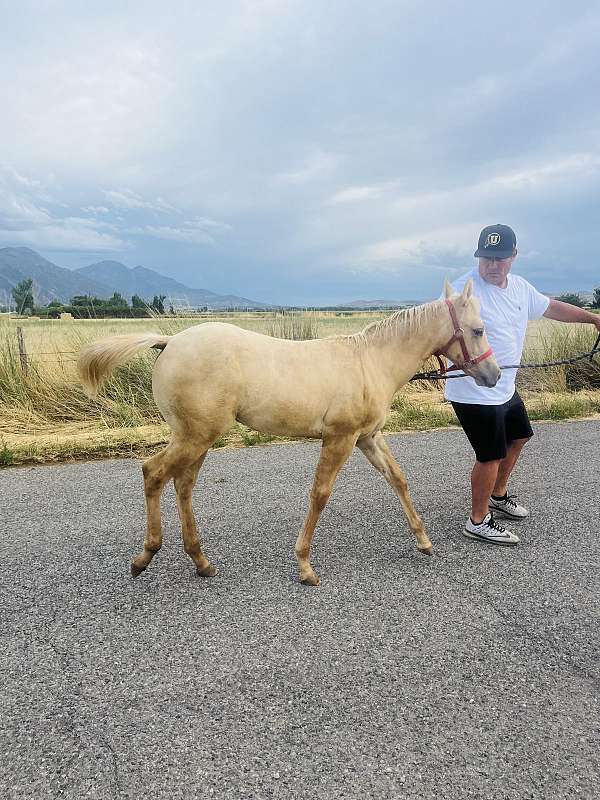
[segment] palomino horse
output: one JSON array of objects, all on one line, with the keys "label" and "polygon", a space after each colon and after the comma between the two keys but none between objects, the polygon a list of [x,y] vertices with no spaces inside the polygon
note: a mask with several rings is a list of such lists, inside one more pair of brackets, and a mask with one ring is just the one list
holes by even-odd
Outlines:
[{"label": "palomino horse", "polygon": [[109,337],[86,347],[79,356],[78,371],[86,391],[94,397],[102,380],[117,366],[145,346],[162,350],[153,369],[153,396],[173,435],[166,448],[144,462],[143,469],[147,515],[147,531],[142,552],[132,561],[131,570],[134,577],[146,569],[161,546],[160,496],[167,481],[174,479],[185,552],[193,559],[199,575],[209,577],[218,572],[202,552],[192,508],[192,490],[209,448],[237,420],[254,429],[275,435],[322,438],[322,448],[310,496],[309,511],[295,546],[301,582],[311,585],[320,584],[309,560],[313,531],[332,491],[335,479],[356,444],[378,471],[382,473],[398,495],[420,551],[430,553],[433,548],[411,500],[404,475],[390,451],[381,432],[395,392],[408,381],[431,354],[444,354],[482,385],[493,387],[501,374],[487,342],[471,280],[460,295],[454,295],[446,281],[444,299],[394,313],[385,320],[371,324],[358,334],[305,341],[280,340],[221,323],[204,323],[171,336],[148,333]]}]

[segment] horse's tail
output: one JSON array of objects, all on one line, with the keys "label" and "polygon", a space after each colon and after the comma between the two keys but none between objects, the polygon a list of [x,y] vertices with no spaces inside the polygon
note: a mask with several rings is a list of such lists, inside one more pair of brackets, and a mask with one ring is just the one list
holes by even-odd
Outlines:
[{"label": "horse's tail", "polygon": [[96,397],[100,385],[113,370],[118,365],[127,361],[139,350],[144,347],[150,347],[163,350],[172,336],[149,333],[145,334],[134,334],[118,335],[106,338],[86,346],[82,349],[77,362],[77,370],[82,384],[87,395],[92,398]]}]

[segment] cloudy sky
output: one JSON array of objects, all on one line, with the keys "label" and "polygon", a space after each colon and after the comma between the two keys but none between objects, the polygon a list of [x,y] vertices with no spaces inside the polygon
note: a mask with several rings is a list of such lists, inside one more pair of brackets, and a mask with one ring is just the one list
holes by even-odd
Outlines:
[{"label": "cloudy sky", "polygon": [[516,228],[520,254],[514,268],[544,291],[589,290],[600,282],[600,7],[593,2],[417,0],[245,0],[90,3],[21,0],[1,3],[0,80],[3,123],[0,127],[0,245],[28,245],[59,265],[73,268],[106,258],[151,267],[194,286],[271,302],[318,304],[362,298],[425,299],[439,295],[443,280],[470,269],[479,228],[501,221]]}]

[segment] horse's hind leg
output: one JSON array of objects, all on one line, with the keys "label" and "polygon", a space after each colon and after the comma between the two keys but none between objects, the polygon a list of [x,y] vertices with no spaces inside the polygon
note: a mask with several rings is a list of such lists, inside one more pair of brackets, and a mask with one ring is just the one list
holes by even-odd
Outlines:
[{"label": "horse's hind leg", "polygon": [[376,435],[357,441],[357,445],[371,463],[385,478],[399,497],[410,527],[417,540],[417,546],[420,551],[430,554],[433,548],[425,530],[421,519],[414,508],[405,476],[390,450],[382,434],[379,431]]},{"label": "horse's hind leg", "polygon": [[320,515],[327,503],[331,494],[335,480],[340,470],[351,454],[355,443],[355,437],[344,436],[324,440],[310,496],[310,508],[303,527],[296,541],[295,552],[299,567],[299,573],[301,582],[308,585],[319,585],[320,580],[312,568],[310,561],[310,548],[314,531]]},{"label": "horse's hind leg", "polygon": [[131,565],[132,576],[136,577],[147,568],[155,554],[159,551],[162,545],[162,538],[160,504],[161,495],[165,485],[177,472],[193,463],[194,457],[190,453],[188,448],[176,442],[171,442],[167,447],[144,462],[143,469],[147,516],[147,528],[144,543],[144,549],[133,561]]},{"label": "horse's hind leg", "polygon": [[197,479],[197,476],[206,456],[206,451],[196,462],[183,470],[175,477],[174,482],[176,491],[178,511],[182,527],[182,533],[185,551],[192,559],[196,566],[197,574],[203,577],[211,577],[217,574],[217,569],[212,565],[202,552],[192,506],[192,491]]}]

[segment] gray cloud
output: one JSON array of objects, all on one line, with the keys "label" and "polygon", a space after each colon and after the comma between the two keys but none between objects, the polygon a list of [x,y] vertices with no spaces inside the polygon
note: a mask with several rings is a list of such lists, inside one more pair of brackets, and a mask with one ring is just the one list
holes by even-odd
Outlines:
[{"label": "gray cloud", "polygon": [[92,250],[156,268],[194,284],[278,301],[321,302],[359,296],[424,297],[439,293],[442,273],[469,268],[479,227],[500,219],[516,227],[521,251],[518,268],[548,291],[589,288],[600,281],[594,258],[598,238],[596,212],[600,200],[599,13],[592,7],[537,0],[527,3],[479,4],[382,0],[374,14],[364,3],[268,0],[240,3],[104,3],[102,8],[61,1],[44,10],[31,1],[12,8],[1,35],[0,76],[6,124],[0,128],[0,146],[6,166],[0,185],[0,241],[65,252],[61,264],[79,266]]},{"label": "gray cloud", "polygon": [[107,201],[116,208],[123,209],[140,209],[153,211],[161,213],[176,211],[173,207],[159,197],[153,200],[147,200],[141,197],[135,192],[129,189],[123,189],[121,190],[104,190],[103,193]]}]

